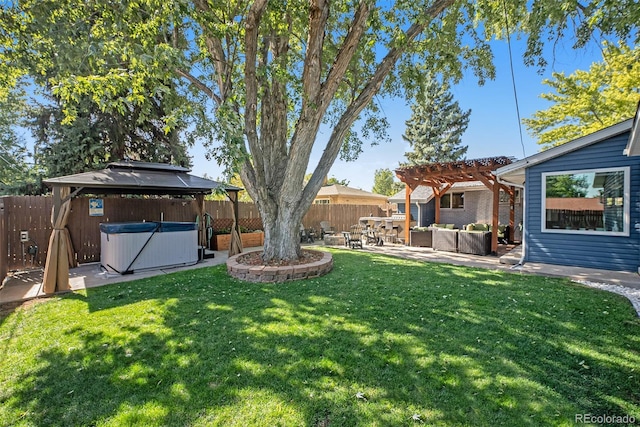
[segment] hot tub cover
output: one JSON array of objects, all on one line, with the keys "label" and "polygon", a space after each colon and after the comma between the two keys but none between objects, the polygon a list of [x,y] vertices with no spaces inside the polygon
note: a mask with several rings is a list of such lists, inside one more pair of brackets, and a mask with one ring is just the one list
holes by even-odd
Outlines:
[{"label": "hot tub cover", "polygon": [[120,223],[100,223],[100,231],[109,234],[136,233],[150,232],[154,231],[161,232],[165,232],[188,231],[197,229],[197,223],[193,222],[124,222]]}]

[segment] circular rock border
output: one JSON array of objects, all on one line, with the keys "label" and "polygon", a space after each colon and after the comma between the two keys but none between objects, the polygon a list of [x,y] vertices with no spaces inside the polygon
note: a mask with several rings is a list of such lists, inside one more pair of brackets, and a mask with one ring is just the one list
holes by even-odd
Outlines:
[{"label": "circular rock border", "polygon": [[333,256],[328,252],[305,249],[322,255],[322,258],[318,261],[305,264],[282,266],[248,265],[237,262],[238,257],[244,255],[245,253],[238,254],[228,258],[226,262],[228,274],[233,277],[245,281],[265,283],[283,282],[311,278],[323,276],[331,271],[333,267]]}]

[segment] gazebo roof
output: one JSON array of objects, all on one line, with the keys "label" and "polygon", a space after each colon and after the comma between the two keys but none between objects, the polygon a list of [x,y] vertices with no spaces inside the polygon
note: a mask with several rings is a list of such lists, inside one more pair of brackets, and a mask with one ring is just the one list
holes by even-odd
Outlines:
[{"label": "gazebo roof", "polygon": [[108,164],[105,169],[48,179],[43,182],[51,187],[72,187],[79,189],[78,193],[114,194],[133,194],[178,195],[208,194],[215,189],[221,188],[227,191],[239,192],[242,188],[221,183],[189,174],[190,169],[174,165],[166,164],[135,161],[123,161]]},{"label": "gazebo roof", "polygon": [[493,171],[500,167],[510,164],[512,159],[505,156],[449,162],[433,163],[428,163],[423,165],[409,166],[402,167],[395,170],[396,174],[400,180],[408,184],[411,188],[415,188],[419,185],[425,185],[438,188],[444,185],[451,185],[457,182],[463,182],[480,180],[485,183],[487,179],[494,180]]}]

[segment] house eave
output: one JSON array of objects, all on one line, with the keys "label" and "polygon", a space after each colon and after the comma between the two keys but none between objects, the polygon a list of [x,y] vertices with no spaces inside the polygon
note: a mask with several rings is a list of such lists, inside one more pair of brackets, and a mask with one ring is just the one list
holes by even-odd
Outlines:
[{"label": "house eave", "polygon": [[495,174],[502,181],[510,182],[521,185],[524,183],[525,169],[532,166],[536,165],[596,143],[628,131],[633,127],[634,119],[629,119],[601,130],[561,145],[533,155],[496,169]]}]

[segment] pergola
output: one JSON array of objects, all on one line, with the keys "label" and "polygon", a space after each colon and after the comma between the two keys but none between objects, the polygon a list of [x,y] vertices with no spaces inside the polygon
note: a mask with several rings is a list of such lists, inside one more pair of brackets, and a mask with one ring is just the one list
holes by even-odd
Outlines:
[{"label": "pergola", "polygon": [[[396,175],[405,185],[405,195],[406,207],[410,206],[410,196],[414,189],[421,185],[431,186],[435,197],[435,222],[440,223],[440,207],[441,197],[451,188],[454,183],[461,182],[481,181],[493,194],[493,205],[492,224],[493,230],[497,230],[499,221],[499,204],[500,190],[504,190],[510,197],[510,209],[509,222],[511,233],[513,233],[515,218],[515,188],[499,182],[494,172],[498,168],[510,164],[513,160],[506,156],[468,160],[464,160],[453,162],[429,163],[421,165],[401,167],[395,170]],[[498,233],[492,233],[492,252],[496,253],[498,248]],[[410,215],[406,215],[405,227],[408,231],[410,225]]]},{"label": "pergola", "polygon": [[[234,205],[234,217],[238,218],[238,192],[243,189],[189,174],[190,169],[170,164],[130,161],[109,163],[105,169],[48,179],[43,182],[52,188],[53,196],[53,211],[52,215],[53,231],[50,238],[45,267],[43,282],[43,291],[48,294],[69,289],[69,267],[76,266],[73,250],[68,230],[66,226],[71,207],[71,199],[82,194],[161,195],[180,196],[193,196],[197,204],[197,210],[202,223],[204,219],[204,196],[216,189],[224,189]],[[200,245],[204,245],[204,226],[200,224]],[[238,226],[236,218],[236,232]]]}]

